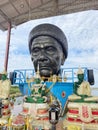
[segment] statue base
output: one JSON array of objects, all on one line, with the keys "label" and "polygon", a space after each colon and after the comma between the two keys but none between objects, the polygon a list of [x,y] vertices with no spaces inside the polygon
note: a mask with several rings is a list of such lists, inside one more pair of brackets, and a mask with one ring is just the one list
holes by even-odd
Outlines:
[{"label": "statue base", "polygon": [[64,130],[66,130],[67,127],[67,130],[76,130],[76,129],[80,130],[84,129],[84,130],[88,129],[89,130],[98,130],[98,104],[96,103],[81,103],[73,102],[69,102],[68,105],[68,111],[66,115],[66,119],[64,120],[63,125]]}]

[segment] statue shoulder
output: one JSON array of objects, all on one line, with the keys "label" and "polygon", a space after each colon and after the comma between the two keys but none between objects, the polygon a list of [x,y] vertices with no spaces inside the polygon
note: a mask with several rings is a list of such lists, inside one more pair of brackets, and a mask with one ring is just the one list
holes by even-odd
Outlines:
[{"label": "statue shoulder", "polygon": [[83,81],[82,84],[90,86],[90,83],[87,81]]},{"label": "statue shoulder", "polygon": [[12,82],[8,79],[4,80],[9,83],[10,83]]},{"label": "statue shoulder", "polygon": [[7,80],[3,81],[3,85],[4,84],[8,86],[11,86],[11,81],[9,79],[5,79]]}]

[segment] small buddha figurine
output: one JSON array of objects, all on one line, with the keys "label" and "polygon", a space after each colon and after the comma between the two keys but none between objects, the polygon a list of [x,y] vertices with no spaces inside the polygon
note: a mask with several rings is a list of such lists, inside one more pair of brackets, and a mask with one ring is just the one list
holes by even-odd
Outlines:
[{"label": "small buddha figurine", "polygon": [[8,72],[4,71],[1,73],[0,88],[0,126],[2,126],[2,124],[5,125],[8,123],[8,119],[9,119],[11,113],[10,110],[10,105],[9,98],[10,94],[11,82],[7,77],[7,73]]},{"label": "small buddha figurine", "polygon": [[73,88],[73,95],[71,95],[67,98],[70,100],[75,100],[82,99],[83,97],[83,99],[87,97],[91,96],[91,91],[89,82],[84,80],[84,73],[80,67],[77,73],[77,75],[78,81],[74,83]]},{"label": "small buddha figurine", "polygon": [[0,97],[1,99],[5,99],[9,97],[10,90],[11,86],[11,83],[9,79],[7,79],[7,73],[8,72],[4,71],[1,73],[2,77],[1,75],[0,86]]},{"label": "small buddha figurine", "polygon": [[39,66],[38,69],[36,73],[36,77],[34,79],[34,84],[32,85],[31,92],[31,96],[26,97],[25,100],[26,102],[33,103],[41,103],[46,102],[47,98],[45,95],[46,95],[46,88],[45,84],[41,81],[41,78],[39,72]]},{"label": "small buddha figurine", "polygon": [[73,88],[73,95],[71,95],[67,98],[71,101],[81,101],[79,102],[84,101],[82,102],[89,101],[93,101],[91,102],[95,101],[93,102],[98,101],[98,97],[96,96],[92,96],[91,94],[91,90],[89,82],[84,80],[84,73],[81,68],[79,68],[77,74],[78,81],[74,83]]},{"label": "small buddha figurine", "polygon": [[91,96],[91,91],[89,82],[85,81],[84,78],[84,73],[80,67],[77,73],[77,75],[78,81],[74,83],[74,87],[73,88],[74,94],[81,96],[84,96],[82,95],[87,96]]}]

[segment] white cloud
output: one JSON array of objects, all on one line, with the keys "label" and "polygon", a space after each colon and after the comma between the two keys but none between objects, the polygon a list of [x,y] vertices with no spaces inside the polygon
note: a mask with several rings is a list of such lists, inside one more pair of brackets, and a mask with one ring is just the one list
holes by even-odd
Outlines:
[{"label": "white cloud", "polygon": [[9,58],[8,71],[12,71],[20,69],[32,69],[33,67],[33,65],[31,61],[30,54],[29,56],[27,55],[28,56],[20,55],[19,56],[14,54],[14,55]]}]

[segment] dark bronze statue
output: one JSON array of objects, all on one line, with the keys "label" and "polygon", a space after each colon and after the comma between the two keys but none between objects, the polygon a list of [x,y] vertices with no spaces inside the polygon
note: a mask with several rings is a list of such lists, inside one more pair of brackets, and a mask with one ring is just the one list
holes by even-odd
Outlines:
[{"label": "dark bronze statue", "polygon": [[57,76],[60,72],[60,68],[62,64],[63,65],[66,58],[67,58],[68,52],[68,46],[66,37],[62,31],[61,29],[54,25],[50,24],[41,24],[32,29],[29,35],[29,50],[31,55],[31,59],[32,59],[34,65],[35,71],[37,71],[37,67],[39,63],[39,67],[40,75],[46,77],[51,77],[49,76],[56,74]]}]

